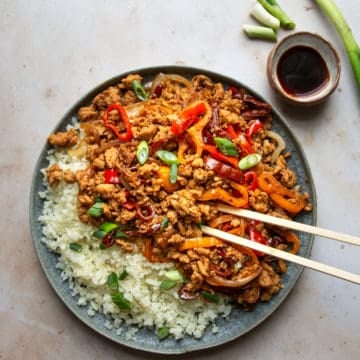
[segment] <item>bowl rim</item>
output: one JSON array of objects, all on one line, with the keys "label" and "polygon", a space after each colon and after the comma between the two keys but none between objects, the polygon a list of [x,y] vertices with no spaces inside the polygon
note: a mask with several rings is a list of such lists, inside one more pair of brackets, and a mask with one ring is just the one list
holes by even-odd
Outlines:
[{"label": "bowl rim", "polygon": [[[323,101],[333,93],[337,87],[340,79],[341,71],[341,63],[339,55],[334,46],[326,39],[321,35],[317,33],[308,31],[299,31],[284,37],[273,47],[268,56],[267,63],[267,76],[270,85],[275,92],[290,103],[304,105],[310,105],[317,104]],[[275,54],[290,40],[296,38],[305,37],[313,38],[323,43],[330,51],[334,57],[335,70],[332,74],[331,78],[327,85],[323,87],[321,92],[316,92],[301,96],[292,95],[286,92],[281,86],[278,80],[276,72]],[[296,46],[296,44],[290,46],[290,48]],[[304,46],[313,47],[310,45],[306,45]],[[299,45],[303,44],[299,41]],[[284,51],[288,51],[287,47]],[[326,59],[323,60],[327,63]]]}]

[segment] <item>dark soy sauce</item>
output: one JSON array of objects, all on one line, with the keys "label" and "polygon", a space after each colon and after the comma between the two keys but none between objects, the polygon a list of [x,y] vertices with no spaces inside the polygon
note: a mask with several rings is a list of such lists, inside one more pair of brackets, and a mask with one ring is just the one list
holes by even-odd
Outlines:
[{"label": "dark soy sauce", "polygon": [[314,92],[322,87],[329,79],[329,72],[326,64],[322,57],[315,49],[305,46],[295,46],[286,51],[280,58],[277,68],[277,75],[284,90],[291,95],[306,95]]}]

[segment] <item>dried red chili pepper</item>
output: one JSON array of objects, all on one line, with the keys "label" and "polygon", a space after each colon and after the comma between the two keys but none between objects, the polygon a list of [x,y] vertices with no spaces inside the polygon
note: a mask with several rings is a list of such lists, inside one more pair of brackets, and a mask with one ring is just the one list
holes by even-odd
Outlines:
[{"label": "dried red chili pepper", "polygon": [[243,178],[243,172],[228,165],[227,165],[222,162],[210,157],[205,157],[204,161],[207,167],[212,170],[217,174],[224,178],[232,180],[237,182],[241,182]]}]

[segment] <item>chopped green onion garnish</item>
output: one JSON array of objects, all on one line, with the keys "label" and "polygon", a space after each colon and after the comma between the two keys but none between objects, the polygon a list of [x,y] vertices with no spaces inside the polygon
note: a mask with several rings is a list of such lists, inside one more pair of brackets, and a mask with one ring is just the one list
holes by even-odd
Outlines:
[{"label": "chopped green onion garnish", "polygon": [[165,326],[161,326],[163,327],[158,328],[156,332],[157,337],[161,340],[162,340],[168,337],[170,334],[169,328]]},{"label": "chopped green onion garnish", "polygon": [[105,238],[106,232],[102,230],[98,230],[96,231],[92,234],[95,237],[99,239],[102,239],[104,236]]},{"label": "chopped green onion garnish", "polygon": [[229,140],[225,138],[215,137],[214,140],[216,144],[216,145],[222,153],[229,156],[233,156],[235,157],[239,156],[238,150],[237,149],[234,143],[233,143]]},{"label": "chopped green onion garnish", "polygon": [[259,154],[250,154],[246,156],[239,161],[239,165],[238,165],[241,170],[246,170],[256,165],[260,162],[261,158],[261,155]]},{"label": "chopped green onion garnish", "polygon": [[212,293],[206,291],[202,291],[201,294],[204,299],[210,302],[219,303],[219,298],[216,294],[212,294]]},{"label": "chopped green onion garnish", "polygon": [[161,224],[161,229],[163,229],[167,227],[169,222],[169,220],[166,216],[162,219]]},{"label": "chopped green onion garnish", "polygon": [[122,230],[117,229],[115,234],[115,238],[121,239],[128,238],[128,235],[121,231]]},{"label": "chopped green onion garnish", "polygon": [[279,5],[276,0],[258,0],[259,3],[271,14],[280,20],[280,23],[282,27],[289,30],[294,29],[296,25],[294,21],[289,17]]},{"label": "chopped green onion garnish", "polygon": [[272,28],[263,26],[253,25],[243,24],[243,28],[246,34],[249,38],[254,38],[273,41],[277,41],[277,37],[276,34]]},{"label": "chopped green onion garnish", "polygon": [[130,310],[131,308],[131,303],[124,297],[123,293],[117,291],[111,294],[112,300],[121,310]]},{"label": "chopped green onion garnish", "polygon": [[158,150],[156,153],[156,154],[164,163],[168,165],[177,164],[179,163],[177,156],[177,155],[169,151],[165,150]]},{"label": "chopped green onion garnish", "polygon": [[260,3],[256,3],[253,7],[250,13],[257,20],[264,25],[274,29],[275,30],[279,29],[280,25],[280,20],[270,14]]},{"label": "chopped green onion garnish", "polygon": [[174,163],[170,165],[170,167],[169,180],[171,184],[175,184],[177,180],[178,169],[178,165]]},{"label": "chopped green onion garnish", "polygon": [[106,234],[110,233],[113,229],[114,230],[118,228],[118,225],[114,223],[109,222],[106,222],[102,223],[99,229],[101,231],[105,232],[105,234]]},{"label": "chopped green onion garnish", "polygon": [[102,204],[103,202],[99,199],[97,199],[95,203],[88,209],[87,214],[94,217],[100,217],[103,213],[103,209]]},{"label": "chopped green onion garnish", "polygon": [[173,280],[168,279],[164,279],[161,283],[160,285],[160,289],[163,290],[169,290],[176,286],[178,282]]},{"label": "chopped green onion garnish", "polygon": [[121,281],[125,279],[128,275],[129,274],[126,270],[126,269],[122,271],[119,275],[119,280]]},{"label": "chopped green onion garnish", "polygon": [[147,100],[148,96],[145,90],[141,84],[137,80],[133,80],[132,85],[133,90],[138,98],[139,99],[143,101]]},{"label": "chopped green onion garnish", "polygon": [[137,148],[136,155],[138,161],[141,165],[145,164],[149,156],[149,148],[148,143],[144,140],[140,142]]},{"label": "chopped green onion garnish", "polygon": [[115,272],[111,272],[108,277],[107,282],[109,289],[113,291],[117,291],[119,287],[118,284],[118,277],[116,273]]},{"label": "chopped green onion garnish", "polygon": [[70,249],[77,252],[81,252],[82,250],[82,245],[75,243],[70,243],[69,246]]},{"label": "chopped green onion garnish", "polygon": [[170,270],[166,272],[165,273],[164,275],[167,279],[178,282],[183,282],[183,277],[179,270],[175,269],[176,270]]}]

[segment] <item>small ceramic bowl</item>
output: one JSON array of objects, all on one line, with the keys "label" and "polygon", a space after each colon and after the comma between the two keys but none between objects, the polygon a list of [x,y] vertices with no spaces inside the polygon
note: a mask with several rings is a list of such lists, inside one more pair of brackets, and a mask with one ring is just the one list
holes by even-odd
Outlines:
[{"label": "small ceramic bowl", "polygon": [[341,65],[339,57],[336,51],[330,43],[317,34],[306,32],[298,32],[284,38],[273,48],[268,57],[267,66],[267,73],[269,82],[272,88],[283,98],[292,104],[305,105],[312,105],[317,104],[327,99],[336,88],[339,81],[341,69]]}]

